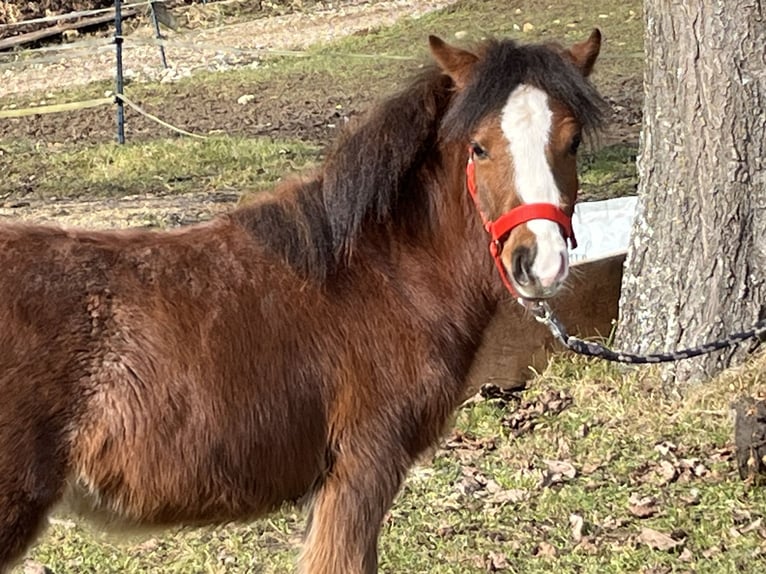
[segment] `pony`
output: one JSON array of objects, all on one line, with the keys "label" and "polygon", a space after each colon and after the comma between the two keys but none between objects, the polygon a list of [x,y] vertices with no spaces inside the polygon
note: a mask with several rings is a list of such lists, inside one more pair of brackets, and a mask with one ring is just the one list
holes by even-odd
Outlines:
[{"label": "pony", "polygon": [[568,48],[556,43],[526,44],[492,38],[468,49],[428,36],[433,61],[397,93],[384,100],[346,130],[314,172],[283,182],[269,195],[203,223],[167,230],[85,230],[16,222],[0,224],[0,558],[0,573],[9,571],[41,533],[49,514],[61,503],[104,528],[160,528],[250,521],[290,502],[308,507],[308,521],[297,569],[306,574],[369,574],[377,571],[379,530],[410,467],[439,441],[460,401],[482,333],[508,288],[522,302],[553,297],[566,277],[572,212],[578,187],[576,153],[583,135],[601,124],[605,105],[588,78],[601,48],[601,34],[596,28],[587,39]]}]

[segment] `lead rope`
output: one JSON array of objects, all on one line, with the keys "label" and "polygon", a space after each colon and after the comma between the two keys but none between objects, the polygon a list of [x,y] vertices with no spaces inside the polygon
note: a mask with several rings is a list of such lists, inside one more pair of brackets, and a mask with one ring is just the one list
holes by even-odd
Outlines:
[{"label": "lead rope", "polygon": [[563,324],[555,315],[547,303],[543,301],[535,303],[532,307],[527,307],[533,315],[537,321],[547,326],[553,335],[566,347],[576,353],[588,356],[596,357],[615,362],[634,364],[650,364],[675,361],[692,358],[735,345],[752,338],[763,339],[766,335],[766,319],[762,319],[749,330],[732,334],[723,339],[718,340],[701,345],[673,352],[642,355],[612,350],[598,343],[586,341],[568,334]]}]

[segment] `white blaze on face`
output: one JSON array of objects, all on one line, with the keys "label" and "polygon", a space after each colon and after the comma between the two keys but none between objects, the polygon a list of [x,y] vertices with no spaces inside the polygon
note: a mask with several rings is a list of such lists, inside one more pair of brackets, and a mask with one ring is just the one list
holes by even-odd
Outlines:
[{"label": "white blaze on face", "polygon": [[[560,194],[546,156],[546,150],[552,123],[552,113],[548,105],[547,96],[541,89],[521,83],[510,95],[501,115],[501,127],[508,142],[514,171],[516,188],[522,203],[550,203],[560,207]],[[551,285],[559,276],[563,263],[566,270],[567,260],[566,245],[557,223],[546,220],[532,220],[526,225],[536,238],[537,251],[532,271],[544,287]]]}]

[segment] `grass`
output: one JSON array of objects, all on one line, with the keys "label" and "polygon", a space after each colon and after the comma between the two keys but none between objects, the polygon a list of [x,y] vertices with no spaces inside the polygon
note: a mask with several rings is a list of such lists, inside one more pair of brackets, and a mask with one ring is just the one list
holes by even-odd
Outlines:
[{"label": "grass", "polygon": [[[495,399],[469,403],[458,412],[454,431],[433,458],[413,469],[385,524],[381,542],[381,572],[460,574],[502,571],[523,573],[640,572],[668,572],[729,573],[755,570],[753,564],[766,559],[766,492],[739,479],[734,462],[729,402],[741,394],[766,394],[766,355],[762,354],[747,365],[690,390],[681,402],[666,398],[652,369],[640,368],[627,372],[603,362],[558,357],[527,391],[511,402]],[[288,508],[269,519],[243,526],[175,532],[139,541],[116,542],[67,524],[53,526],[46,539],[32,554],[55,572],[276,573],[292,571],[304,518]],[[671,536],[672,549],[658,549],[642,530],[646,528]],[[649,517],[637,517],[640,508],[649,509]],[[635,504],[641,498],[651,499],[650,504]],[[529,422],[533,430],[518,433]]]},{"label": "grass", "polygon": [[590,150],[586,150],[579,155],[579,170],[582,193],[582,199],[588,201],[636,194],[637,178],[636,162],[637,144],[617,143]]},{"label": "grass", "polygon": [[34,145],[27,142],[0,143],[0,154],[13,158],[0,182],[0,199],[5,195],[17,197],[31,194],[37,198],[60,197],[109,197],[150,192],[157,193],[182,193],[192,191],[234,191],[238,193],[257,190],[301,169],[315,160],[318,150],[313,146],[297,142],[280,142],[264,139],[234,138],[219,136],[203,140],[171,138],[155,140],[137,145],[129,144],[122,146],[112,143],[92,145]]}]

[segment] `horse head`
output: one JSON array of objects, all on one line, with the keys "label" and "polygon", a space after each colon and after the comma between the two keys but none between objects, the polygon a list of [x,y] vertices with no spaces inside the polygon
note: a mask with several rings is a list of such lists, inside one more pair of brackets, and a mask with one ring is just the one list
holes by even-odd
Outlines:
[{"label": "horse head", "polygon": [[585,131],[600,122],[602,102],[587,79],[600,52],[601,34],[595,29],[588,39],[569,48],[552,45],[519,46],[510,41],[488,43],[475,52],[451,45],[434,36],[428,37],[432,53],[440,68],[453,79],[455,94],[453,102],[443,121],[443,130],[447,138],[460,140],[465,146],[466,185],[475,202],[491,240],[490,249],[506,288],[524,300],[544,299],[553,296],[568,275],[568,241],[575,247],[571,219],[579,185],[578,181],[576,155]]}]

